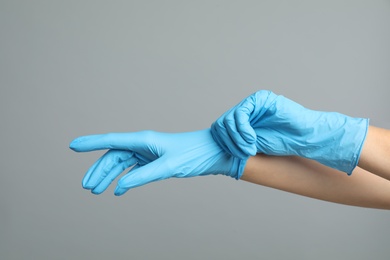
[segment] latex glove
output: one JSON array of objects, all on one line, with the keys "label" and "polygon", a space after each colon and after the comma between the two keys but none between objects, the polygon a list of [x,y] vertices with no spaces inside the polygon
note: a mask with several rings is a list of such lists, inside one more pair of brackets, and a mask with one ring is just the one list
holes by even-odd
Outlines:
[{"label": "latex glove", "polygon": [[148,183],[173,177],[189,177],[220,174],[229,176],[239,179],[245,165],[238,159],[223,151],[215,142],[212,137],[209,128],[201,131],[174,134],[168,133],[162,133],[151,131],[146,131],[130,133],[114,133],[99,135],[84,136],[78,138],[71,142],[70,147],[73,150],[79,152],[86,152],[104,149],[109,149],[87,172],[83,179],[82,184],[83,187],[92,191],[92,193],[99,194],[106,190],[113,180],[127,168],[134,165],[126,175],[119,179],[118,184],[115,190],[115,195],[121,195],[131,188],[137,187]]},{"label": "latex glove", "polygon": [[296,155],[315,160],[323,164],[350,174],[357,165],[368,128],[368,119],[354,118],[335,112],[325,112],[310,110],[287,98],[269,91],[262,90],[253,94],[225,113],[217,121],[212,124],[211,131],[213,137],[220,146],[227,152],[245,161],[248,157],[257,153],[264,153],[270,155]]}]

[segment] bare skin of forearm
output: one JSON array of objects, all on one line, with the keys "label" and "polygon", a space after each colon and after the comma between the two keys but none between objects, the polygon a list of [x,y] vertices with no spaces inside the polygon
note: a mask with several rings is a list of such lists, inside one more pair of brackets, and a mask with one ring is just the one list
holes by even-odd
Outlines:
[{"label": "bare skin of forearm", "polygon": [[373,174],[361,168],[357,167],[351,176],[308,159],[297,157],[279,157],[259,154],[248,159],[243,175],[240,179],[253,183],[309,197],[332,202],[349,205],[363,207],[383,209],[390,209],[390,181]]},{"label": "bare skin of forearm", "polygon": [[362,150],[358,166],[377,175],[390,180],[390,130],[385,129],[372,126],[370,126],[368,130],[367,136],[364,144]]}]

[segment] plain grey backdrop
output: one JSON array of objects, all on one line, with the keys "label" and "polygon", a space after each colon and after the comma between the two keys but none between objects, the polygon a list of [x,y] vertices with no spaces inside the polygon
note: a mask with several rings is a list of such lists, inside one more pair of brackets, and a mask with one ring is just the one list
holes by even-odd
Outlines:
[{"label": "plain grey backdrop", "polygon": [[390,1],[369,0],[363,1],[126,1],[26,1],[0,0],[0,142],[1,146],[0,203],[0,259],[320,259],[388,259],[390,255],[390,213],[386,211],[346,206],[315,200],[220,176],[167,180],[131,190],[123,197],[114,197],[112,186],[102,195],[96,196],[81,188],[81,180],[86,170],[103,152],[77,154],[68,149],[69,141],[80,135],[113,132],[137,131],[148,129],[171,132],[190,131],[206,128],[226,110],[257,90],[268,89],[288,97],[312,109],[338,111],[352,116],[369,117],[375,126],[389,127],[390,49]]}]

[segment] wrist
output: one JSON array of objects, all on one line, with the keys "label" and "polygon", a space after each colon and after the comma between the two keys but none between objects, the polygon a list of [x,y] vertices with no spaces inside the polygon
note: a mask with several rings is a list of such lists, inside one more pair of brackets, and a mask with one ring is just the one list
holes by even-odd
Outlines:
[{"label": "wrist", "polygon": [[248,157],[244,159],[240,159],[236,157],[234,157],[235,163],[233,164],[237,165],[237,173],[235,177],[233,177],[237,179],[237,180],[241,179],[242,175],[243,175],[245,168],[246,170],[247,163],[250,157]]}]

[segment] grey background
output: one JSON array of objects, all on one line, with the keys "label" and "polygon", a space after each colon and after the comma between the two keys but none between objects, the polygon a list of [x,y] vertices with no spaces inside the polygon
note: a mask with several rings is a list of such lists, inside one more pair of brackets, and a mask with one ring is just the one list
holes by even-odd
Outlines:
[{"label": "grey background", "polygon": [[22,1],[0,0],[0,142],[1,146],[0,203],[0,259],[312,259],[388,259],[390,235],[389,212],[327,203],[219,176],[167,180],[131,190],[123,197],[114,197],[112,187],[104,194],[96,196],[81,188],[81,180],[86,170],[102,153],[77,154],[68,149],[69,142],[79,135],[149,129],[172,132],[191,131],[207,127],[223,112],[256,90],[270,89],[314,109],[338,111],[352,116],[369,117],[376,126],[389,127],[390,45],[390,1],[89,1]]}]

